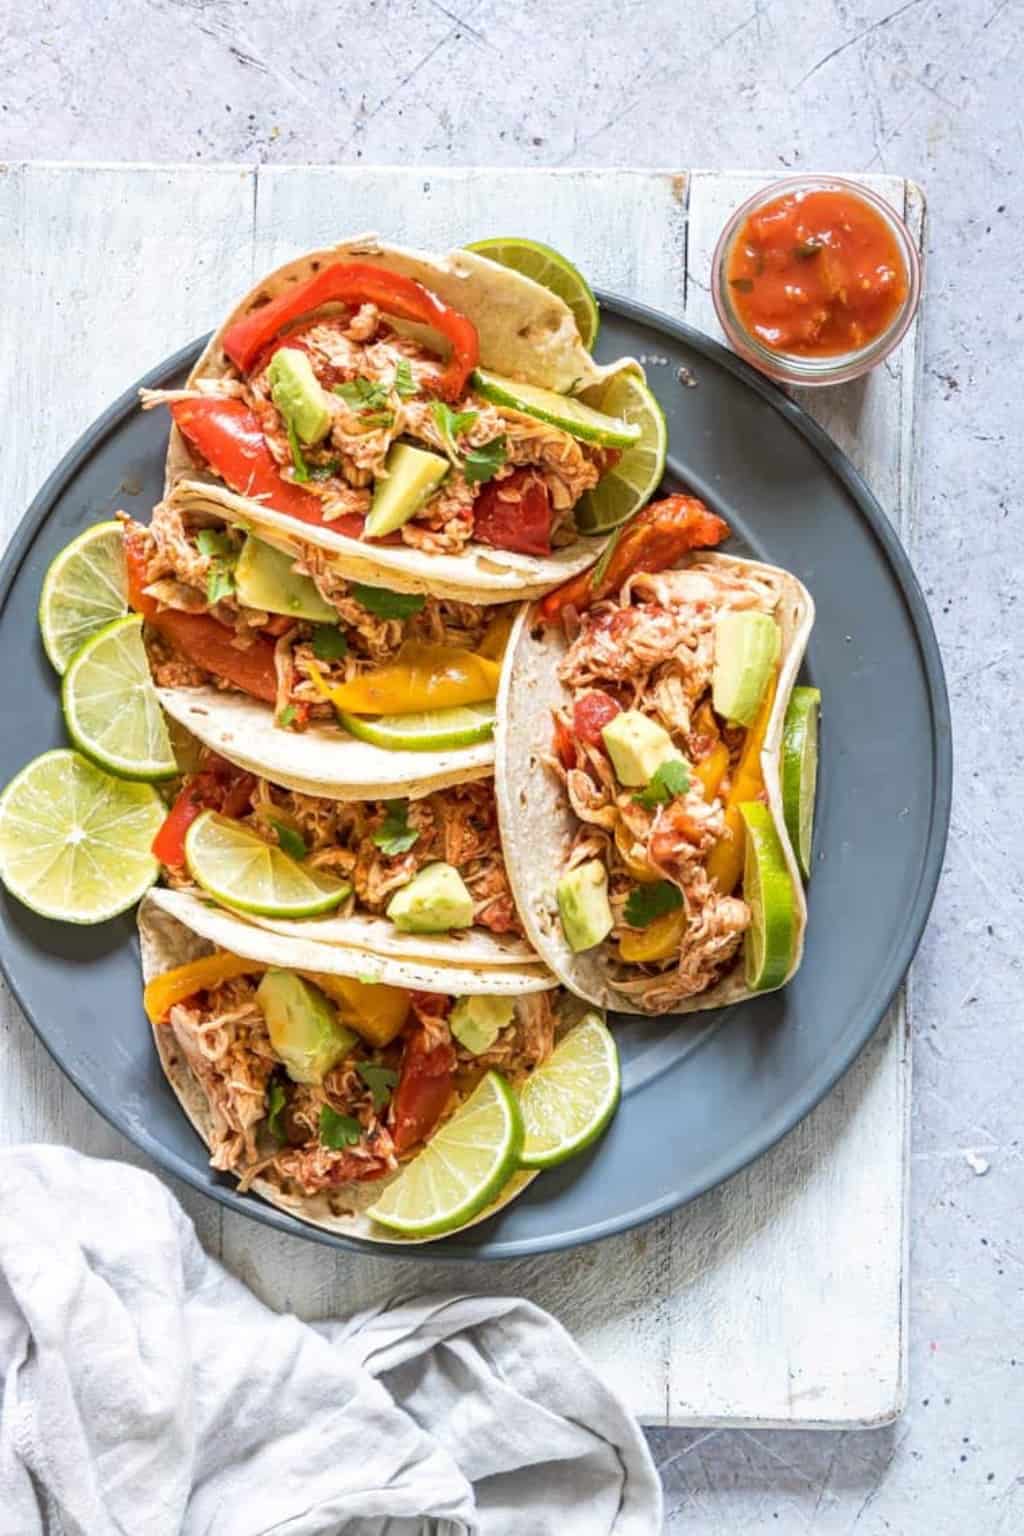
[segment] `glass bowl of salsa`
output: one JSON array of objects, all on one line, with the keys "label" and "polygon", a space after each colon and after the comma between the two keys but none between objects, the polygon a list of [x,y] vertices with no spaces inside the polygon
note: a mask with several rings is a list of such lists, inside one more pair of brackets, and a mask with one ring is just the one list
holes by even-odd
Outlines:
[{"label": "glass bowl of salsa", "polygon": [[842,178],[802,176],[775,182],[738,207],[722,232],[713,257],[712,294],[719,320],[733,348],[776,380],[807,385],[833,384],[856,378],[881,362],[901,341],[918,307],[921,279],[918,252],[904,223],[884,200],[862,186]]}]

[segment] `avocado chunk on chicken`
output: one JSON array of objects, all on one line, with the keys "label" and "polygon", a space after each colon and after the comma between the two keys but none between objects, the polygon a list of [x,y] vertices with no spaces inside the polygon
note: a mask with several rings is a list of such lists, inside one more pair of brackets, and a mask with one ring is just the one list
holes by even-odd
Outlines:
[{"label": "avocado chunk on chicken", "polygon": [[273,1047],[293,1082],[320,1085],[327,1073],[353,1049],[357,1042],[356,1034],[339,1022],[336,1009],[318,989],[303,978],[290,971],[272,969],[266,972],[256,992],[256,999],[263,1013]]},{"label": "avocado chunk on chicken", "polygon": [[331,414],[325,393],[316,376],[307,353],[297,348],[282,347],[276,352],[268,364],[267,375],[274,405],[302,443],[313,447],[326,437],[331,425]]},{"label": "avocado chunk on chicken", "polygon": [[295,556],[284,552],[252,535],[247,535],[234,572],[236,593],[240,602],[246,607],[318,623],[338,623],[338,612],[322,598],[312,579],[295,570]]},{"label": "avocado chunk on chicken", "polygon": [[457,869],[444,861],[425,865],[408,884],[397,891],[387,907],[387,915],[399,930],[416,933],[442,932],[471,926],[473,922],[473,900]]},{"label": "avocado chunk on chicken", "polygon": [[511,1022],[515,1013],[515,1002],[511,999],[479,995],[461,997],[455,1002],[448,1020],[451,1033],[465,1049],[475,1055],[481,1055],[493,1046],[501,1029]]},{"label": "avocado chunk on chicken", "polygon": [[591,859],[568,871],[558,883],[557,898],[564,934],[572,950],[578,953],[595,947],[607,937],[615,924],[608,897],[607,871],[599,859]]},{"label": "avocado chunk on chicken", "polygon": [[376,482],[371,507],[365,523],[364,531],[367,537],[382,537],[400,528],[417,513],[445,478],[449,469],[448,460],[405,443],[394,443],[386,458],[385,475]]},{"label": "avocado chunk on chicken", "polygon": [[619,782],[626,787],[641,787],[647,785],[661,766],[668,761],[683,761],[682,756],[663,727],[638,710],[626,710],[615,716],[602,730],[601,734]]}]

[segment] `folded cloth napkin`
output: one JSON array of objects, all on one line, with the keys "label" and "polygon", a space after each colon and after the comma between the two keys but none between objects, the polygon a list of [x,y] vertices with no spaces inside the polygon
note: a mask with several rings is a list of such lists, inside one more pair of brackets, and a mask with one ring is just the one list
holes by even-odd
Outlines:
[{"label": "folded cloth napkin", "polygon": [[657,1536],[661,1526],[659,1485],[643,1438],[629,1414],[598,1378],[560,1325],[529,1302],[503,1297],[418,1297],[315,1326],[271,1311],[202,1251],[188,1218],[158,1179],[138,1170],[52,1146],[0,1151],[0,1531],[5,1536],[322,1536]]}]

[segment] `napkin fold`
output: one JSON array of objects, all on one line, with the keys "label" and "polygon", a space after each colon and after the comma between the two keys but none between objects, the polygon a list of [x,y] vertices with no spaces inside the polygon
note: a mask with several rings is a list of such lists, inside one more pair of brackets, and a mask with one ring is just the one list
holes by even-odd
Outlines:
[{"label": "napkin fold", "polygon": [[649,1453],[637,1425],[556,1321],[529,1302],[509,1297],[427,1296],[392,1301],[341,1320],[312,1325],[271,1311],[201,1249],[191,1223],[167,1189],[148,1173],[51,1146],[0,1151],[0,1534],[25,1536],[325,1536],[658,1536],[662,1497]]}]

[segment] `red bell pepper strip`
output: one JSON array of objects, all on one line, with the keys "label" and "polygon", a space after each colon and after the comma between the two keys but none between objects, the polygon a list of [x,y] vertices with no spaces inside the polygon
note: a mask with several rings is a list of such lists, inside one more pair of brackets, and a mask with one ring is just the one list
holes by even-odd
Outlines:
[{"label": "red bell pepper strip", "polygon": [[502,480],[492,480],[483,486],[474,504],[474,540],[496,548],[536,555],[546,555],[551,553],[551,508],[548,490],[541,479],[532,470],[520,468]]},{"label": "red bell pepper strip", "polygon": [[244,651],[235,646],[233,632],[210,616],[160,608],[156,601],[143,591],[147,583],[145,552],[141,540],[126,527],[124,541],[129,604],[159,633],[163,636],[189,661],[251,695],[271,704],[276,703],[277,683],[273,643],[258,635]]},{"label": "red bell pepper strip", "polygon": [[671,495],[646,507],[621,529],[618,539],[599,579],[594,579],[595,566],[550,592],[541,600],[539,608],[542,619],[549,623],[556,622],[565,608],[571,607],[580,613],[596,601],[618,591],[630,575],[640,572],[656,572],[670,568],[690,549],[713,547],[729,536],[729,526],[696,498],[680,495]]},{"label": "red bell pepper strip", "polygon": [[[268,447],[262,430],[254,413],[241,400],[212,397],[175,401],[170,408],[176,425],[213,471],[230,489],[241,495],[259,499],[262,504],[305,521],[347,532],[348,528],[341,528],[344,518],[325,525],[321,499],[301,486],[284,478]],[[359,516],[356,536],[361,532],[363,519]]]},{"label": "red bell pepper strip", "polygon": [[451,355],[436,388],[445,400],[456,401],[463,395],[467,379],[479,360],[479,337],[472,322],[414,279],[365,263],[332,264],[230,326],[224,336],[223,349],[243,374],[248,373],[264,348],[287,325],[333,301],[353,306],[372,303],[385,313],[427,326],[440,334],[450,343]]},{"label": "red bell pepper strip", "polygon": [[206,809],[216,810],[229,817],[238,817],[248,807],[256,780],[252,775],[242,772],[216,754],[206,753],[201,770],[187,777],[151,846],[152,854],[166,867],[179,868],[185,865],[185,836],[192,823]]},{"label": "red bell pepper strip", "polygon": [[419,1028],[409,1036],[403,1056],[399,1080],[391,1105],[391,1132],[396,1151],[400,1153],[424,1140],[436,1126],[447,1105],[452,1089],[456,1055],[450,1043],[444,1042],[431,1046],[426,1030]]}]

